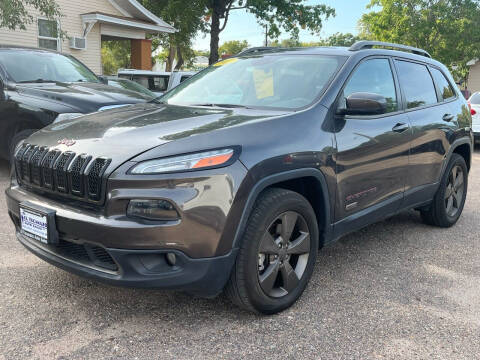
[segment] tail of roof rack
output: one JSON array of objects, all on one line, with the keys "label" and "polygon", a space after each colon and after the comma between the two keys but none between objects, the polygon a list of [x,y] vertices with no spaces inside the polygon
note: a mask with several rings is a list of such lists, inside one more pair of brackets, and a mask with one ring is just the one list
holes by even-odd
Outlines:
[{"label": "tail of roof rack", "polygon": [[417,48],[405,45],[398,44],[378,41],[359,41],[352,45],[349,49],[351,51],[357,51],[366,49],[370,49],[374,47],[379,47],[396,49],[405,51],[409,51],[415,54],[431,58],[431,55],[426,51],[422,49]]}]

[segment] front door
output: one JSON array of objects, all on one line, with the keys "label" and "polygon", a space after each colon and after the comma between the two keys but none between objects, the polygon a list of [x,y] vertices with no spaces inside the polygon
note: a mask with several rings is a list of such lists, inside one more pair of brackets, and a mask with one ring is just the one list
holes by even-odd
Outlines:
[{"label": "front door", "polygon": [[344,88],[342,96],[344,100],[351,94],[360,92],[374,93],[387,98],[388,105],[386,114],[371,116],[349,115],[336,119],[336,134],[337,152],[336,156],[337,176],[337,197],[335,213],[336,226],[335,231],[337,235],[354,230],[397,211],[402,203],[408,166],[411,131],[408,116],[401,111],[399,90],[393,70],[393,62],[388,58],[369,58],[358,65]]}]

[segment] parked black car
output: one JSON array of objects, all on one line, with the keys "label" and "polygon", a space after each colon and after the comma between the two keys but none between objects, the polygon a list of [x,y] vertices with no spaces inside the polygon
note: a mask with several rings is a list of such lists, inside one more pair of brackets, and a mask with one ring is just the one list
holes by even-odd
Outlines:
[{"label": "parked black car", "polygon": [[46,50],[4,46],[0,46],[0,132],[2,139],[0,143],[0,157],[8,159],[17,143],[39,129],[54,122],[58,122],[101,110],[114,106],[141,103],[151,100],[150,96],[103,84],[96,75],[80,62],[72,56]]},{"label": "parked black car", "polygon": [[392,44],[361,41],[350,48],[320,48],[258,51],[221,61],[187,80],[155,102],[88,115],[79,120],[46,127],[18,146],[15,156],[15,175],[6,193],[8,208],[19,241],[36,255],[57,266],[80,275],[119,285],[181,289],[203,296],[214,296],[224,290],[234,303],[252,311],[269,314],[283,310],[293,304],[303,292],[313,271],[318,249],[346,234],[410,208],[418,209],[425,223],[445,228],[456,224],[464,208],[473,142],[470,111],[447,69],[423,50]]}]

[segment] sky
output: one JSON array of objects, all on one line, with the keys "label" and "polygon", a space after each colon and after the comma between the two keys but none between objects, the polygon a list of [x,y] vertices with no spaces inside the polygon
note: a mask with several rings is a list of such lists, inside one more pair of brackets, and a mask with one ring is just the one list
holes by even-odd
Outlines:
[{"label": "sky", "polygon": [[[349,32],[354,34],[358,33],[357,28],[357,23],[360,18],[366,11],[366,5],[370,3],[370,0],[308,0],[308,4],[325,4],[336,9],[336,16],[324,22],[320,37],[327,37],[337,32],[341,32],[345,33]],[[265,41],[264,28],[259,26],[254,15],[248,13],[243,10],[237,10],[231,12],[228,23],[224,31],[220,35],[220,44],[226,41],[233,40],[247,40],[251,46],[263,46]],[[208,35],[201,34],[194,40],[194,49],[199,50],[205,50],[209,49],[209,43],[210,39]],[[318,35],[312,35],[307,31],[300,31],[300,40],[305,42],[318,40]],[[283,33],[279,39],[289,38],[289,33]]]}]

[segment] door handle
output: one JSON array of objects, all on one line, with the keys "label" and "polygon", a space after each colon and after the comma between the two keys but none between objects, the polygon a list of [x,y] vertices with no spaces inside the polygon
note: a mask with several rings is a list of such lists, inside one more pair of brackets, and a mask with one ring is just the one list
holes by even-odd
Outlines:
[{"label": "door handle", "polygon": [[445,114],[442,119],[447,122],[450,122],[454,119],[454,115],[450,114]]},{"label": "door handle", "polygon": [[399,133],[402,133],[410,128],[410,126],[408,124],[404,123],[397,123],[392,129],[392,131]]}]

